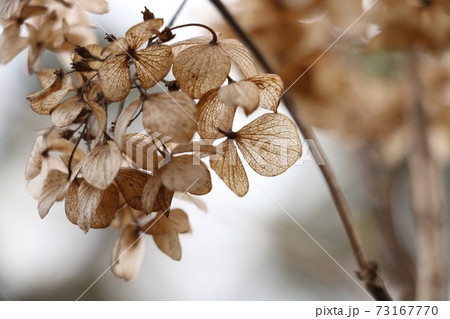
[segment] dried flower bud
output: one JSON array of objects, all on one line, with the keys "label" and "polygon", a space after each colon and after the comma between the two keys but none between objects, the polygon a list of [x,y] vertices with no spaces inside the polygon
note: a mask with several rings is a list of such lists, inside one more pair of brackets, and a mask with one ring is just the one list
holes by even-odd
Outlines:
[{"label": "dried flower bud", "polygon": [[155,16],[145,5],[144,9],[145,10],[140,12],[143,14],[143,20],[145,21],[150,20],[155,18]]}]

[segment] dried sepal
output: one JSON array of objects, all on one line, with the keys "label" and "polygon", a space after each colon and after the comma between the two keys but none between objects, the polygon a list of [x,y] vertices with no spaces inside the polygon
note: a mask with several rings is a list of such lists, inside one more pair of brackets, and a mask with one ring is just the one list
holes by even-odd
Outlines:
[{"label": "dried sepal", "polygon": [[230,59],[225,53],[220,45],[212,44],[208,43],[190,47],[180,53],[174,61],[173,68],[173,73],[179,84],[181,89],[193,98],[201,98],[206,92],[219,87],[225,80],[230,72],[231,64]]},{"label": "dried sepal", "polygon": [[252,57],[245,46],[239,41],[235,39],[226,39],[219,41],[222,48],[240,70],[245,77],[251,77],[257,75],[257,69]]},{"label": "dried sepal", "polygon": [[125,98],[129,94],[131,87],[131,81],[130,72],[128,64],[128,57],[125,55],[120,55],[108,59],[102,63],[98,72],[101,82],[101,87],[103,92],[106,97],[112,101],[119,101]]},{"label": "dried sepal", "polygon": [[73,142],[64,138],[61,138],[60,134],[61,130],[54,130],[46,136],[45,140],[46,146],[46,150],[49,151],[58,152],[64,155],[69,156],[73,153],[73,160],[72,164],[75,165],[82,160],[86,156],[83,150],[77,147],[74,152],[75,145]]},{"label": "dried sepal", "polygon": [[5,64],[9,62],[28,46],[28,39],[24,37],[20,37],[20,28],[19,24],[15,23],[6,27],[3,32],[0,36],[0,63]]},{"label": "dried sepal", "polygon": [[101,55],[107,57],[113,55],[121,55],[126,54],[128,46],[127,41],[123,38],[119,38],[110,43],[108,46],[101,51]]},{"label": "dried sepal", "polygon": [[114,138],[118,146],[122,149],[123,140],[123,136],[126,132],[131,120],[143,102],[139,99],[138,99],[131,102],[126,108],[122,110],[115,124],[114,131]]},{"label": "dried sepal", "polygon": [[169,219],[177,232],[178,233],[187,233],[191,232],[191,227],[189,221],[188,215],[181,209],[174,209],[170,211]]},{"label": "dried sepal", "polygon": [[57,126],[62,127],[67,126],[73,123],[84,108],[86,104],[77,97],[64,101],[64,102],[58,105],[51,113],[51,119],[53,123]]},{"label": "dried sepal", "polygon": [[142,198],[141,196],[143,210],[147,212],[151,212],[155,210],[156,202],[157,204],[158,195],[162,186],[161,176],[160,174],[156,174],[152,177],[148,178],[148,179],[142,191]]},{"label": "dried sepal", "polygon": [[174,58],[175,59],[179,54],[180,53],[188,48],[197,45],[210,43],[212,39],[212,35],[207,35],[205,36],[200,36],[181,41],[171,44],[173,54]]},{"label": "dried sepal", "polygon": [[196,195],[203,195],[209,193],[212,188],[210,173],[206,166],[199,158],[195,158],[191,155],[180,155],[182,156],[173,157],[169,163],[164,168],[161,179],[164,186],[173,191],[186,192]]},{"label": "dried sepal", "polygon": [[199,135],[204,139],[216,139],[223,136],[220,132],[219,129],[223,131],[230,131],[232,128],[234,116],[236,111],[236,107],[230,107],[221,102],[218,96],[218,89],[215,89],[208,92],[200,99],[197,105],[199,109],[198,130]]},{"label": "dried sepal", "polygon": [[275,176],[284,172],[300,158],[302,150],[301,142],[295,125],[289,118],[282,114],[278,113],[268,113],[259,117],[238,131],[236,142],[242,154],[253,170],[259,174],[265,176]]},{"label": "dried sepal", "polygon": [[30,94],[28,97],[31,103],[31,107],[36,113],[44,115],[48,115],[59,103],[69,91],[72,87],[72,79],[69,74],[65,74],[56,77],[55,81],[48,87],[41,91],[34,93]]},{"label": "dried sepal", "polygon": [[46,88],[50,86],[54,83],[57,78],[57,74],[54,73],[58,71],[57,70],[49,68],[45,68],[40,70],[39,70],[37,74],[38,74],[38,78],[40,83],[43,88]]},{"label": "dried sepal", "polygon": [[55,25],[58,21],[57,13],[53,11],[44,17],[46,18],[41,19],[42,23],[36,28],[33,24],[25,23],[28,30],[29,36],[28,38],[29,42],[29,46],[27,64],[29,73],[32,74],[36,68],[39,62],[41,57],[44,52],[49,41],[51,41],[51,34]]},{"label": "dried sepal", "polygon": [[186,142],[191,140],[197,129],[197,110],[195,102],[186,94],[179,91],[173,92],[151,94],[145,101],[143,107],[143,126],[148,129],[162,134],[171,138],[171,142]]},{"label": "dried sepal", "polygon": [[[117,187],[113,184],[109,186],[106,190],[100,192],[95,188],[86,183],[80,178],[75,178],[72,182],[67,192],[65,200],[65,210],[67,218],[74,224],[77,225],[82,224],[86,229],[93,228],[105,228],[109,226],[114,218],[119,207],[119,193]],[[88,199],[87,205],[83,207],[84,203],[79,203],[79,199]],[[85,194],[91,190],[92,190],[92,198],[87,198]],[[81,190],[80,185],[84,183],[88,185],[83,186],[84,190]],[[88,212],[84,211],[87,206]],[[83,227],[82,229],[86,231]]]},{"label": "dried sepal", "polygon": [[151,176],[141,171],[135,169],[129,168],[121,168],[115,177],[115,181],[121,193],[129,206],[137,210],[143,210],[142,199],[144,187]]},{"label": "dried sepal", "polygon": [[117,239],[113,249],[112,258],[112,272],[118,277],[128,281],[132,279],[137,272],[143,256],[144,248],[144,241],[140,237],[140,230],[138,226],[131,224],[122,228],[118,239]]},{"label": "dried sepal", "polygon": [[237,152],[237,149],[233,141],[227,139],[218,146],[218,149],[222,151],[210,156],[210,163],[211,167],[230,189],[237,195],[241,197],[247,194],[249,187],[248,178],[240,158]]},{"label": "dried sepal", "polygon": [[105,109],[100,105],[92,101],[88,101],[87,104],[96,118],[98,126],[96,138],[94,142],[94,145],[96,145],[105,131],[107,124],[107,115]]},{"label": "dried sepal", "polygon": [[125,39],[128,46],[132,48],[137,49],[144,45],[150,38],[154,34],[162,27],[163,23],[163,19],[151,19],[138,24],[132,27],[126,32]]},{"label": "dried sepal", "polygon": [[40,173],[42,166],[42,154],[45,150],[45,148],[43,142],[43,137],[41,134],[36,140],[34,144],[29,158],[26,167],[25,176],[27,181],[34,178],[35,177]]},{"label": "dried sepal", "polygon": [[141,227],[141,230],[148,234],[152,235],[155,242],[159,249],[170,257],[175,260],[181,260],[182,253],[181,246],[179,241],[178,234],[170,219],[170,214],[168,219],[163,212],[159,212],[154,219],[145,225]]},{"label": "dried sepal", "polygon": [[27,189],[31,196],[36,199],[39,200],[48,175],[51,170],[55,170],[66,171],[67,169],[63,162],[59,159],[52,156],[42,156],[42,164],[40,172],[36,176],[31,179],[27,180]]},{"label": "dried sepal", "polygon": [[140,50],[135,53],[136,57],[133,61],[139,80],[140,84],[144,89],[148,89],[154,86],[166,76],[170,70],[172,63],[172,51],[169,45],[156,45],[145,49]]},{"label": "dried sepal", "polygon": [[107,1],[103,0],[93,0],[95,1],[89,0],[76,0],[76,5],[80,6],[82,9],[95,14],[103,14],[108,12],[109,10],[109,6]]},{"label": "dried sepal", "polygon": [[39,197],[38,205],[38,209],[40,217],[43,218],[47,215],[50,209],[53,205],[55,201],[62,200],[69,186],[68,174],[59,170],[50,170],[44,183],[41,193]]},{"label": "dried sepal", "polygon": [[262,74],[249,78],[245,81],[250,81],[257,85],[260,91],[260,97],[259,106],[266,109],[276,112],[282,95],[284,90],[284,85],[281,79],[278,75],[274,74]]},{"label": "dried sepal", "polygon": [[0,18],[3,19],[9,19],[14,16],[19,8],[20,2],[22,1],[18,0],[2,0],[4,1],[0,1]]},{"label": "dried sepal", "polygon": [[70,222],[71,222],[77,226],[79,212],[78,214],[78,193],[80,185],[84,179],[80,178],[74,178],[69,187],[65,198],[65,210],[66,216]]},{"label": "dried sepal", "polygon": [[109,140],[106,144],[98,146],[94,149],[83,159],[81,171],[86,181],[90,184],[102,190],[106,189],[113,181],[120,168],[122,161],[121,151],[115,142]]},{"label": "dried sepal", "polygon": [[112,183],[106,190],[102,191],[102,197],[100,202],[92,219],[90,228],[105,228],[109,226],[114,218],[119,207],[119,192],[117,187]]},{"label": "dried sepal", "polygon": [[85,180],[83,180],[80,185],[78,189],[77,200],[77,207],[76,209],[78,214],[77,219],[77,224],[86,234],[91,227],[93,220],[95,214],[100,204],[103,194],[102,190],[95,187],[90,184]]},{"label": "dried sepal", "polygon": [[219,89],[218,94],[219,100],[223,103],[228,106],[242,106],[247,116],[254,112],[258,106],[260,101],[260,92],[257,85],[251,82],[247,81],[240,81],[224,86]]}]

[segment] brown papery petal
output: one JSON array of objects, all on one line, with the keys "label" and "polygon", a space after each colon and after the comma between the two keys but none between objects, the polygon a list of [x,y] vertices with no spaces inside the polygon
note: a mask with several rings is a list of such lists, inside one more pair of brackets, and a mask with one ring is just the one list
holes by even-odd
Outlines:
[{"label": "brown papery petal", "polygon": [[180,53],[174,61],[173,69],[173,73],[179,84],[181,89],[193,98],[201,98],[207,92],[220,86],[225,80],[230,72],[231,64],[231,60],[225,53],[221,46],[212,44],[203,44],[188,48]]},{"label": "brown papery petal", "polygon": [[98,146],[83,159],[81,171],[86,181],[92,185],[102,190],[107,188],[113,181],[121,165],[122,159],[121,152],[118,146],[113,141],[109,141],[105,145]]},{"label": "brown papery petal", "polygon": [[153,207],[153,211],[160,211],[167,212],[170,208],[172,203],[173,197],[175,192],[169,189],[163,185],[159,190],[156,200],[155,204]]},{"label": "brown papery petal", "polygon": [[158,194],[162,184],[161,179],[161,175],[159,174],[155,174],[155,175],[149,178],[148,179],[142,191],[142,206],[144,211],[149,213],[153,211],[157,201]]},{"label": "brown papery petal", "polygon": [[125,39],[123,38],[119,38],[110,43],[108,46],[101,51],[101,56],[105,57],[113,55],[121,55],[125,56],[127,55],[128,45]]},{"label": "brown papery petal", "polygon": [[50,86],[43,90],[35,93],[30,94],[28,97],[31,103],[31,107],[36,113],[44,115],[48,115],[59,103],[64,97],[72,87],[72,77],[68,74],[66,74],[61,77],[58,77]]},{"label": "brown papery petal", "polygon": [[199,109],[198,130],[199,135],[204,139],[216,139],[224,136],[217,130],[220,129],[226,132],[231,131],[235,114],[237,108],[228,106],[221,102],[218,96],[218,89],[207,92],[200,100],[197,105]]},{"label": "brown papery petal", "polygon": [[109,10],[109,6],[107,1],[103,0],[76,0],[76,4],[82,8],[82,9],[95,14],[103,14],[108,12]]},{"label": "brown papery petal", "polygon": [[145,89],[151,88],[164,78],[170,70],[172,63],[172,51],[169,45],[156,45],[145,49],[140,50],[136,52],[136,59],[133,60],[141,86]]},{"label": "brown papery petal", "polygon": [[171,44],[173,54],[175,59],[179,54],[180,53],[186,49],[195,45],[204,44],[210,43],[212,39],[212,35],[209,35],[205,36],[201,36],[181,41]]},{"label": "brown papery petal", "polygon": [[27,181],[27,189],[32,197],[38,200],[41,196],[42,190],[48,175],[51,170],[55,170],[66,171],[66,167],[61,160],[51,156],[47,156],[42,158],[42,166],[40,171],[38,175],[31,179]]},{"label": "brown papery petal", "polygon": [[107,125],[107,117],[105,109],[100,105],[92,101],[88,101],[87,103],[95,117],[97,121],[98,125],[98,129],[96,138],[94,142],[94,145],[96,145],[98,141],[99,141],[105,130]]},{"label": "brown papery petal", "polygon": [[92,219],[91,228],[105,228],[109,226],[114,218],[119,207],[119,192],[117,188],[114,184],[111,184],[106,190],[102,191],[102,196],[101,201],[96,210],[95,214]]},{"label": "brown papery petal", "polygon": [[284,85],[281,79],[278,75],[274,74],[262,74],[247,79],[246,81],[250,81],[256,84],[260,90],[260,101],[259,106],[266,109],[276,112],[279,104],[280,103],[280,99],[284,90]]},{"label": "brown papery petal", "polygon": [[165,186],[172,191],[187,192],[196,195],[203,195],[209,193],[212,188],[210,173],[206,166],[199,158],[195,158],[191,155],[182,155],[177,157],[173,157],[169,163],[164,168],[162,175],[162,181]]},{"label": "brown papery petal", "polygon": [[8,1],[1,1],[0,4],[0,18],[3,19],[9,19],[16,14],[17,11],[19,7],[21,1],[19,0],[10,0]]},{"label": "brown papery petal", "polygon": [[28,5],[22,9],[21,14],[21,18],[24,20],[28,19],[35,16],[41,15],[47,12],[47,8],[44,6],[33,6]]},{"label": "brown papery petal", "polygon": [[115,124],[114,131],[114,138],[117,143],[118,147],[122,147],[123,140],[123,136],[126,132],[127,129],[130,124],[130,121],[134,116],[139,107],[140,107],[142,103],[143,102],[139,99],[133,101],[123,110],[122,111],[117,120]]},{"label": "brown papery petal", "polygon": [[77,224],[79,212],[78,211],[78,193],[81,182],[82,183],[83,179],[79,178],[75,178],[71,183],[66,195],[65,202],[65,211],[66,215],[70,222],[71,222],[76,225]]},{"label": "brown papery petal", "polygon": [[143,107],[143,126],[148,129],[163,134],[164,136],[171,137],[170,141],[179,143],[191,140],[197,129],[197,110],[195,102],[186,94],[180,91],[151,94],[147,100],[145,100]]},{"label": "brown papery petal", "polygon": [[76,98],[70,99],[57,106],[51,113],[51,119],[53,123],[57,126],[62,127],[72,124],[77,118],[80,113],[85,107],[85,104],[82,100],[81,102],[77,96]]},{"label": "brown papery petal", "polygon": [[40,173],[42,166],[42,154],[45,150],[45,148],[43,144],[43,137],[41,134],[36,140],[33,146],[28,162],[27,162],[25,174],[26,180],[29,180],[35,177]]},{"label": "brown papery petal", "polygon": [[302,150],[301,142],[295,125],[289,118],[282,114],[276,113],[268,113],[259,117],[238,131],[238,137],[236,141],[241,152],[248,163],[258,174],[265,176],[275,176],[284,172],[300,158]]},{"label": "brown papery petal", "polygon": [[78,212],[77,224],[86,234],[91,227],[92,222],[95,214],[100,203],[103,195],[103,191],[91,185],[87,181],[83,181],[79,187],[77,196],[78,200],[77,210]]},{"label": "brown papery petal", "polygon": [[131,168],[121,168],[116,176],[115,180],[120,191],[128,204],[134,209],[139,210],[143,210],[142,201],[142,196],[144,187],[150,177],[150,175],[138,170]]},{"label": "brown papery petal", "polygon": [[131,87],[131,81],[130,72],[127,60],[129,58],[125,55],[121,55],[116,57],[110,58],[102,63],[98,73],[100,78],[101,87],[103,92],[106,97],[112,101],[119,101],[123,99],[127,96],[130,91]]},{"label": "brown papery petal", "polygon": [[[67,156],[70,156],[73,151],[75,147],[75,145],[73,142],[60,137],[51,139],[47,137],[46,142],[48,151],[54,151],[59,152]],[[74,153],[73,158],[72,167],[76,165],[79,162],[85,157],[85,154],[83,150],[79,148],[77,148]]]},{"label": "brown papery petal", "polygon": [[40,217],[43,218],[47,215],[54,202],[61,198],[61,196],[64,196],[69,186],[68,174],[58,170],[51,170],[48,174],[41,192],[39,199],[38,208]]},{"label": "brown papery petal", "polygon": [[191,231],[191,227],[189,221],[188,215],[181,209],[174,209],[170,211],[169,220],[172,224],[175,229],[178,233],[188,233]]},{"label": "brown papery petal", "polygon": [[42,88],[46,88],[50,86],[54,83],[57,78],[57,76],[55,73],[56,70],[54,69],[49,68],[45,68],[38,71],[38,78]]},{"label": "brown papery petal", "polygon": [[210,156],[210,166],[231,190],[237,195],[241,197],[247,194],[249,187],[248,179],[244,168],[240,158],[237,152],[237,149],[233,141],[227,140],[220,144],[217,148],[222,150],[222,154],[217,154]]},{"label": "brown papery petal", "polygon": [[260,92],[256,84],[246,81],[240,81],[242,82],[237,82],[224,86],[219,89],[218,94],[219,100],[228,106],[242,106],[247,116],[255,111],[259,104],[260,96]]},{"label": "brown papery petal", "polygon": [[220,41],[220,45],[226,53],[237,66],[245,77],[250,77],[254,76],[258,74],[257,69],[250,54],[245,46],[239,41],[235,39],[225,39]]},{"label": "brown papery petal", "polygon": [[131,280],[137,272],[141,262],[144,250],[144,241],[140,240],[139,229],[136,225],[129,225],[121,230],[120,235],[114,246],[112,256],[112,264],[113,262],[112,270],[115,275],[127,281]]},{"label": "brown papery petal", "polygon": [[0,63],[5,64],[9,62],[23,50],[27,47],[28,43],[28,39],[20,36],[20,27],[18,23],[14,23],[4,29],[2,34],[0,36]]},{"label": "brown papery petal", "polygon": [[154,220],[151,221],[147,224],[140,228],[148,234],[153,235],[154,240],[159,249],[170,257],[175,260],[180,260],[182,255],[180,242],[179,241],[178,234],[174,227],[168,218],[161,212],[157,214]]},{"label": "brown papery petal", "polygon": [[125,39],[129,47],[130,47],[136,50],[146,43],[150,38],[154,34],[162,27],[163,23],[163,19],[153,19],[142,22],[136,25],[131,28],[126,32]]}]

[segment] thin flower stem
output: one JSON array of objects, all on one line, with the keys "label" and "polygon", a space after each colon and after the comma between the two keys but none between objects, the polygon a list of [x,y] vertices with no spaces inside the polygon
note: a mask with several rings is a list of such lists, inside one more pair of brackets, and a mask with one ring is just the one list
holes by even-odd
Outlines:
[{"label": "thin flower stem", "polygon": [[[314,154],[316,160],[322,159],[324,165],[318,165],[326,182],[348,237],[356,260],[359,268],[358,275],[364,283],[366,287],[377,300],[392,300],[392,299],[385,287],[383,281],[377,271],[377,265],[368,259],[363,249],[361,241],[350,209],[322,147],[319,142],[312,127],[303,121],[295,104],[288,94],[285,94],[281,97],[283,102],[291,114],[305,139],[311,139],[315,144],[318,150],[319,158]],[[220,0],[210,0],[237,34],[251,51],[255,57],[266,71],[270,73],[276,73],[249,36],[243,29]]]},{"label": "thin flower stem", "polygon": [[73,149],[68,162],[68,179],[72,178],[71,177],[72,171],[72,163],[76,150],[78,147],[87,129],[87,124],[89,119],[89,115],[85,120],[83,129]]},{"label": "thin flower stem", "polygon": [[218,42],[218,37],[214,30],[211,28],[205,25],[196,23],[188,23],[190,24],[179,25],[171,28],[170,30],[173,30],[181,28],[194,26],[197,27],[201,27],[208,30],[212,35],[213,37],[211,41],[210,40],[210,44],[217,44]]}]

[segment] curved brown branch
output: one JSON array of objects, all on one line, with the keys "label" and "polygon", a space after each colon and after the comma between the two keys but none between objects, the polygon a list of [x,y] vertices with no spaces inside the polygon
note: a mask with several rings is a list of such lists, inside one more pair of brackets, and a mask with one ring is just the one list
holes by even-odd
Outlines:
[{"label": "curved brown branch", "polygon": [[[288,94],[285,94],[281,97],[283,102],[293,117],[298,127],[304,138],[312,140],[317,148],[318,152],[312,153],[319,164],[320,160],[324,165],[318,165],[326,182],[348,237],[359,268],[358,276],[363,282],[374,298],[378,300],[392,300],[384,285],[383,281],[378,274],[376,263],[369,261],[364,252],[360,238],[356,229],[354,220],[347,202],[339,185],[327,158],[311,126],[310,126],[303,121],[295,104]],[[233,29],[251,51],[255,57],[266,71],[270,73],[276,73],[245,31],[241,27],[228,10],[220,0],[210,0],[219,11],[227,22]]]}]

